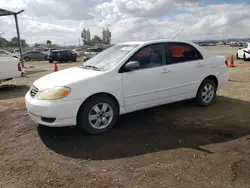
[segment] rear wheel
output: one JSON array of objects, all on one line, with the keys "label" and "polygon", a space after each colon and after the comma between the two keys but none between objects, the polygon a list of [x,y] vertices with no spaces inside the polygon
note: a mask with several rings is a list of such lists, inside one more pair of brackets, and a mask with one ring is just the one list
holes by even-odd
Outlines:
[{"label": "rear wheel", "polygon": [[208,106],[212,104],[215,101],[217,88],[216,84],[212,80],[208,79],[205,79],[200,86],[197,93],[195,100],[197,105],[202,106]]},{"label": "rear wheel", "polygon": [[105,132],[106,132],[112,128],[115,124],[118,118],[118,108],[116,104],[111,98],[104,95],[100,95],[92,98],[85,104],[80,108],[78,115],[78,125],[82,128],[87,132],[91,134],[99,134]]},{"label": "rear wheel", "polygon": [[246,59],[247,61],[246,56],[244,53],[243,60],[246,61]]},{"label": "rear wheel", "polygon": [[49,63],[53,63],[53,60],[49,60]]},{"label": "rear wheel", "polygon": [[238,60],[239,58],[239,56],[237,52],[236,57]]},{"label": "rear wheel", "polygon": [[26,61],[30,61],[30,57],[27,56],[23,59]]}]

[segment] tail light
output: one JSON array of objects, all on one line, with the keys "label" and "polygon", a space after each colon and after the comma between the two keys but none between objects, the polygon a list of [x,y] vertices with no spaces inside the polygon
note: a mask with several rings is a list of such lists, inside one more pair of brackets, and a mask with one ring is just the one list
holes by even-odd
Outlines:
[{"label": "tail light", "polygon": [[19,73],[21,70],[22,72],[21,64],[19,62],[17,66],[18,68]]}]

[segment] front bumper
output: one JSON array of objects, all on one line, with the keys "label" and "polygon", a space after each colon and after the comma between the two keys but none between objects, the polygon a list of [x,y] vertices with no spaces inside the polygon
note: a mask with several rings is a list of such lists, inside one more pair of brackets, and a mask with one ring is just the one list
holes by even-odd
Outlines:
[{"label": "front bumper", "polygon": [[80,107],[83,101],[84,100],[50,100],[52,101],[46,100],[36,100],[38,99],[30,97],[30,92],[27,92],[25,96],[25,104],[28,111],[29,115],[33,120],[39,124],[40,124],[52,127],[56,127],[73,126],[77,124],[77,114]]}]

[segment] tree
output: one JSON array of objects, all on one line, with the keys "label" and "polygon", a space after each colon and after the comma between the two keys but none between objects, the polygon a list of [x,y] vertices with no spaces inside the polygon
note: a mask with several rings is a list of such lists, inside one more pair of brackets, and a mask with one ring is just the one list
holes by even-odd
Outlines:
[{"label": "tree", "polygon": [[[10,42],[10,47],[19,47],[18,37],[13,37]],[[27,47],[28,46],[26,42],[26,40],[21,39],[21,43],[22,47]]]},{"label": "tree", "polygon": [[99,44],[103,43],[103,41],[100,37],[99,38],[96,34],[91,41],[91,43],[90,41],[91,45]]},{"label": "tree", "polygon": [[46,43],[48,46],[51,46],[52,42],[49,40],[47,40]]},{"label": "tree", "polygon": [[[0,47],[19,47],[18,38],[16,37],[14,37],[9,41],[4,38],[0,37]],[[26,40],[21,40],[22,47],[26,47],[28,46],[26,42]]]},{"label": "tree", "polygon": [[4,38],[0,37],[0,47],[8,47],[9,45],[9,41]]}]

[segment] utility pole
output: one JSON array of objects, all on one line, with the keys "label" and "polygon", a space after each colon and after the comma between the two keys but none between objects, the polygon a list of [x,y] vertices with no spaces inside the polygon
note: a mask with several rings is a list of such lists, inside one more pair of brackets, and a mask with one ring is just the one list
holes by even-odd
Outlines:
[{"label": "utility pole", "polygon": [[16,29],[19,43],[20,53],[20,58],[21,56],[20,60],[22,65],[22,67],[24,67],[23,58],[23,53],[21,41],[19,27],[18,22],[17,15],[23,12],[25,10],[22,10],[14,14],[15,21],[16,25]]}]

